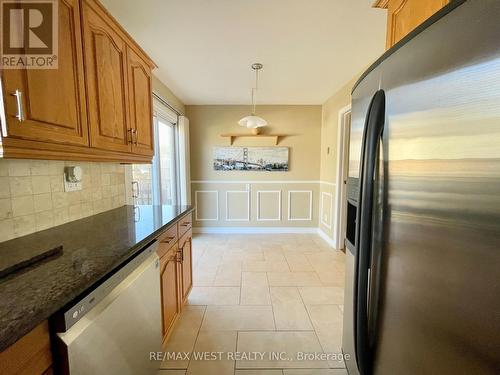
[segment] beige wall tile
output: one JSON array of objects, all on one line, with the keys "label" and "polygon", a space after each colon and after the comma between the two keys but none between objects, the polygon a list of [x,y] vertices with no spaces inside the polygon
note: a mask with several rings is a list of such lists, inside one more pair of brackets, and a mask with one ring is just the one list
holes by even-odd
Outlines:
[{"label": "beige wall tile", "polygon": [[7,177],[0,177],[0,198],[9,198],[10,196],[10,185],[9,178]]},{"label": "beige wall tile", "polygon": [[48,170],[48,174],[51,176],[63,176],[64,172],[64,161],[50,161]]},{"label": "beige wall tile", "polygon": [[6,241],[11,239],[14,238],[14,220],[12,219],[8,219],[4,220],[0,220],[0,242]]},{"label": "beige wall tile", "polygon": [[68,198],[66,193],[64,192],[54,192],[50,195],[52,195],[52,200],[54,209],[58,208],[67,207],[68,205]]},{"label": "beige wall tile", "polygon": [[64,207],[60,208],[54,209],[54,225],[60,225],[65,223],[69,221],[69,212],[68,207]]},{"label": "beige wall tile", "polygon": [[26,215],[24,216],[14,217],[13,221],[14,227],[14,233],[15,237],[19,237],[25,235],[35,232],[36,228],[35,221],[35,215]]},{"label": "beige wall tile", "polygon": [[45,175],[46,176],[32,176],[31,180],[33,188],[33,194],[47,193],[51,192],[50,177]]},{"label": "beige wall tile", "polygon": [[53,209],[52,208],[52,198],[51,193],[46,193],[44,194],[38,194],[33,196],[34,200],[34,209],[36,213],[49,210]]},{"label": "beige wall tile", "polygon": [[22,196],[29,195],[33,194],[33,191],[31,177],[27,176],[20,177],[10,177],[9,180],[11,195],[13,197],[17,197]]},{"label": "beige wall tile", "polygon": [[40,212],[35,214],[35,220],[36,230],[38,231],[50,228],[50,227],[54,226],[54,215],[52,211],[43,211],[45,212]]},{"label": "beige wall tile", "polygon": [[8,176],[9,174],[8,164],[8,160],[6,159],[0,159],[0,176]]},{"label": "beige wall tile", "polygon": [[14,217],[26,215],[34,213],[34,205],[33,198],[32,194],[27,196],[19,197],[12,198],[12,207],[13,215]]},{"label": "beige wall tile", "polygon": [[0,199],[0,220],[3,220],[8,219],[13,217],[13,213],[12,209],[11,200],[9,199]]},{"label": "beige wall tile", "polygon": [[31,163],[30,167],[31,175],[34,176],[45,176],[49,175],[49,162],[45,160],[32,160]]},{"label": "beige wall tile", "polygon": [[80,204],[74,204],[76,205],[71,205],[68,207],[69,221],[71,221],[76,220],[82,218],[82,205]]},{"label": "beige wall tile", "polygon": [[62,192],[64,189],[63,176],[61,175],[57,175],[53,176],[50,176],[50,182],[51,192]]},{"label": "beige wall tile", "polygon": [[9,176],[29,176],[31,175],[31,171],[30,167],[31,165],[31,161],[29,160],[19,160],[11,159],[13,160],[8,160],[8,172]]}]

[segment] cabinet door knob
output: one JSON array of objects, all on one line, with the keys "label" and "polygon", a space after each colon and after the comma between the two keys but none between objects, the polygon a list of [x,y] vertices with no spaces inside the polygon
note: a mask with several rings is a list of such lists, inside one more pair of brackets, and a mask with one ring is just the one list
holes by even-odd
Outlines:
[{"label": "cabinet door knob", "polygon": [[18,89],[16,89],[16,91],[10,95],[17,97],[16,98],[17,108],[17,113],[15,117],[17,118],[19,122],[21,122],[25,120],[24,108],[23,107],[22,93],[23,92]]}]

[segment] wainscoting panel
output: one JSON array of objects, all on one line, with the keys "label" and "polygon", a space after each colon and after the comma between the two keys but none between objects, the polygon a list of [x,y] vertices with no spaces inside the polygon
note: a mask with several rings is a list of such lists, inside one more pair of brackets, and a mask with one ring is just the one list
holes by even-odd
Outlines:
[{"label": "wainscoting panel", "polygon": [[325,191],[321,192],[320,207],[320,218],[321,224],[330,229],[332,228],[332,213],[333,197],[332,193],[324,192]]},{"label": "wainscoting panel", "polygon": [[228,190],[225,195],[226,199],[226,221],[250,221],[250,192],[246,191]]},{"label": "wainscoting panel", "polygon": [[293,221],[312,221],[313,201],[313,190],[288,190],[288,220]]},{"label": "wainscoting panel", "polygon": [[195,198],[195,204],[196,210],[195,217],[196,221],[219,221],[219,207],[218,190],[197,190],[194,192]]},{"label": "wainscoting panel", "polygon": [[193,226],[201,228],[215,227],[226,228],[263,228],[280,228],[285,231],[289,228],[295,228],[292,230],[304,230],[301,228],[317,228],[319,224],[320,190],[320,181],[251,180],[247,181],[239,179],[234,181],[226,180],[198,180],[192,181],[192,199],[196,207]]},{"label": "wainscoting panel", "polygon": [[269,190],[265,191],[257,191],[257,221],[282,221],[282,209],[281,194],[281,190]]}]

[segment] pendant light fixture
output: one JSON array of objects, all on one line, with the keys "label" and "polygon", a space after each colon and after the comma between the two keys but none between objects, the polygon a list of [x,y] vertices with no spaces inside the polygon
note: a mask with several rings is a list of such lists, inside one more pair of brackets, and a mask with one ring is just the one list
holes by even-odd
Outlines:
[{"label": "pendant light fixture", "polygon": [[268,124],[266,120],[256,115],[256,106],[258,86],[259,72],[263,67],[263,65],[259,63],[255,63],[251,66],[255,73],[255,87],[251,90],[252,102],[252,112],[250,116],[247,116],[239,120],[238,123],[240,126],[245,127],[251,129],[255,129],[254,134],[259,134],[258,128],[266,126]]}]

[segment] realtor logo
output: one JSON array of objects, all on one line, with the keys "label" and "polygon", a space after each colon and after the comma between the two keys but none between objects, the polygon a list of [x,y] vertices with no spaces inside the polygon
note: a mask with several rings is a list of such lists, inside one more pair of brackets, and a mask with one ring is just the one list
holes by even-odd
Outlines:
[{"label": "realtor logo", "polygon": [[58,35],[58,0],[0,0],[1,38],[1,53],[0,66],[4,69],[57,69]]}]

